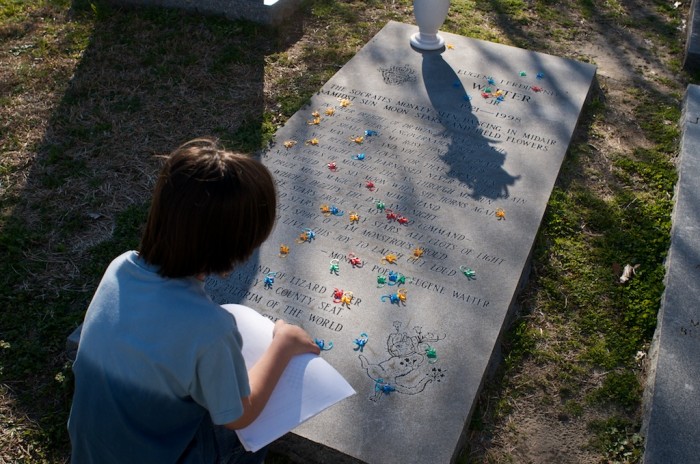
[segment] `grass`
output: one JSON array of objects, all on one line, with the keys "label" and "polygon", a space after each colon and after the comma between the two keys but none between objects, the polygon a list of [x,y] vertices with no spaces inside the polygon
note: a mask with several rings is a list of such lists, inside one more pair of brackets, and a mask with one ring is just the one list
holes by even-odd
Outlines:
[{"label": "grass", "polygon": [[[120,10],[84,0],[35,0],[0,0],[0,37],[5,51],[0,60],[0,461],[64,463],[69,449],[65,425],[72,392],[72,375],[63,351],[65,338],[78,323],[106,264],[116,255],[136,245],[159,157],[181,141],[202,134],[217,134],[228,147],[252,153],[267,145],[277,128],[298,109],[389,20],[413,22],[410,1],[310,0],[295,18],[279,29],[161,9]],[[646,373],[637,353],[646,351],[655,327],[663,283],[663,263],[668,247],[683,85],[698,79],[680,72],[682,9],[671,9],[669,2],[469,0],[453,0],[445,31],[596,63],[582,45],[605,30],[604,43],[620,58],[641,52],[656,74],[643,67],[631,81],[601,77],[587,104],[551,198],[534,250],[532,278],[520,298],[520,309],[504,340],[504,361],[483,392],[460,462],[519,462],[514,443],[531,433],[521,422],[523,411],[546,411],[559,426],[575,427],[581,436],[575,451],[603,462],[638,462],[644,444],[639,436],[641,385]],[[617,266],[640,265],[629,285],[617,284]],[[639,64],[623,63],[632,70]]]},{"label": "grass", "polygon": [[[669,244],[671,202],[676,175],[672,160],[679,134],[675,123],[680,117],[677,104],[660,105],[642,97],[635,109],[640,125],[653,147],[633,149],[629,152],[611,154],[614,182],[606,182],[606,189],[591,188],[607,175],[586,161],[595,154],[589,143],[573,145],[562,169],[561,177],[551,196],[535,250],[535,281],[523,297],[523,313],[508,334],[500,387],[492,395],[513,398],[532,394],[532,379],[527,379],[526,366],[534,365],[546,371],[559,387],[560,414],[598,423],[597,414],[609,415],[609,420],[624,420],[639,429],[639,410],[642,393],[637,353],[647,347],[653,333],[663,285],[663,263]],[[644,269],[626,286],[618,285],[613,270],[616,263],[635,263]],[[585,110],[590,133],[595,133],[595,126],[605,121],[605,106],[594,98]],[[491,415],[495,422],[510,414],[512,406],[497,406],[477,414]],[[636,450],[627,455],[637,459],[643,444],[637,439],[625,443]],[[592,442],[599,442],[609,429],[592,427]],[[541,406],[548,407],[552,399],[548,395],[539,400]],[[590,371],[602,373],[592,387]],[[543,327],[554,326],[554,330],[542,331]],[[604,448],[604,452],[609,455],[612,448]]]}]

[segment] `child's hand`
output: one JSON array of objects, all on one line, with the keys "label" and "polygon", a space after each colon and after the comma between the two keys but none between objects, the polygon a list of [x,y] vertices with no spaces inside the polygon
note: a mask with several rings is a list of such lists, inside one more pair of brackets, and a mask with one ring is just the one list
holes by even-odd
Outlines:
[{"label": "child's hand", "polygon": [[238,419],[226,425],[229,429],[237,429],[245,427],[257,418],[264,407],[288,364],[294,356],[307,353],[320,354],[320,349],[305,330],[298,326],[286,323],[280,320],[276,322],[273,331],[273,339],[271,344],[260,359],[252,366],[248,372],[251,393],[244,402],[244,414]]},{"label": "child's hand", "polygon": [[275,323],[273,331],[273,340],[279,343],[283,352],[291,356],[307,353],[320,354],[320,348],[313,340],[305,330],[298,326],[279,320]]}]

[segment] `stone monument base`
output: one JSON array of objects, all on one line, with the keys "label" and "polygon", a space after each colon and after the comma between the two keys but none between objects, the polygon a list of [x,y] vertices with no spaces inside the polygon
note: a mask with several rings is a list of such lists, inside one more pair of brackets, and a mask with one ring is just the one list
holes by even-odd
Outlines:
[{"label": "stone monument base", "polygon": [[700,366],[697,361],[700,354],[700,319],[697,302],[700,297],[700,240],[697,233],[700,223],[700,209],[697,202],[700,197],[700,185],[697,180],[700,173],[700,86],[690,85],[687,90],[681,127],[683,132],[679,157],[679,179],[677,183],[671,234],[671,244],[666,262],[666,286],[659,310],[657,326],[649,356],[650,368],[644,399],[644,414],[642,432],[646,440],[644,464],[697,462],[700,451],[697,424],[700,419]]},{"label": "stone monument base", "polygon": [[700,5],[697,0],[692,0],[689,13],[684,57],[683,68],[689,71],[698,71],[700,68]]}]

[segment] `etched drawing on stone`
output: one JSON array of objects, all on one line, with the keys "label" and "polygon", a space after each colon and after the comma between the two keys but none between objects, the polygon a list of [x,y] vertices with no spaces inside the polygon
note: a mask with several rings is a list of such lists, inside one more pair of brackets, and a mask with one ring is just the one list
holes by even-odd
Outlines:
[{"label": "etched drawing on stone", "polygon": [[429,384],[444,380],[446,369],[438,366],[437,348],[435,344],[446,338],[446,334],[423,333],[422,327],[413,327],[413,336],[404,330],[401,322],[395,320],[394,325],[395,331],[387,337],[386,345],[388,357],[384,356],[381,360],[374,362],[361,353],[358,357],[362,368],[372,382],[372,392],[369,399],[374,402],[379,401],[383,395],[387,395],[395,392],[399,394],[414,395],[424,392]]}]

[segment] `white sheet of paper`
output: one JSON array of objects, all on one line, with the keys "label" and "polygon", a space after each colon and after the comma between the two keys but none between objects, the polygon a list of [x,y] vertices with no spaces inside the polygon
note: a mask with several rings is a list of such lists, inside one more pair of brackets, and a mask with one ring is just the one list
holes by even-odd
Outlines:
[{"label": "white sheet of paper", "polygon": [[[265,407],[258,418],[251,425],[237,431],[238,436],[247,451],[257,451],[330,406],[356,393],[347,381],[327,362],[319,356],[308,354],[294,357],[285,370]],[[243,340],[243,354],[248,370],[259,359],[272,341],[273,322],[250,308],[240,305],[224,305],[223,307],[234,315]]]}]

